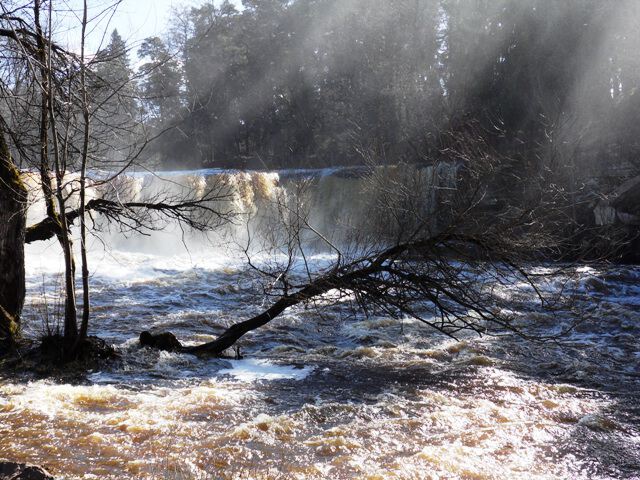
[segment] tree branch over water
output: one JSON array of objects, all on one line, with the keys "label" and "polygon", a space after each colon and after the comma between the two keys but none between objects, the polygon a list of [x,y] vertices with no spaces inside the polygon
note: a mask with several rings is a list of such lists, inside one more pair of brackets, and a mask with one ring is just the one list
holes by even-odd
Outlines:
[{"label": "tree branch over water", "polygon": [[[175,202],[165,201],[126,202],[122,203],[106,199],[93,199],[87,203],[85,209],[88,214],[92,212],[99,213],[110,222],[125,226],[130,230],[142,233],[146,230],[153,230],[158,228],[147,216],[149,212],[155,212],[169,219],[180,223],[196,230],[206,230],[218,227],[232,220],[235,215],[231,212],[227,212],[212,207],[206,204],[213,201],[225,201],[228,195],[220,194],[215,196],[206,196],[201,199],[194,199]],[[39,241],[49,240],[58,234],[60,230],[60,223],[50,218],[46,218],[40,222],[28,227],[26,231],[25,243],[29,244]],[[81,208],[67,211],[66,216],[68,225],[72,224],[81,216]]]},{"label": "tree branch over water", "polygon": [[[344,217],[335,220],[334,231],[320,233],[313,225],[305,185],[298,190],[289,185],[288,196],[272,208],[278,215],[265,215],[247,230],[249,237],[245,251],[250,265],[264,281],[263,292],[270,306],[254,317],[232,325],[213,341],[202,345],[176,348],[185,353],[220,356],[247,334],[267,325],[290,308],[303,305],[325,310],[346,305],[366,316],[384,316],[398,319],[411,318],[449,337],[456,338],[465,331],[477,334],[513,334],[540,340],[555,338],[536,334],[534,325],[523,328],[522,317],[513,312],[567,312],[573,309],[571,288],[550,288],[550,281],[571,283],[572,276],[560,266],[550,268],[547,274],[530,269],[531,262],[542,257],[542,252],[563,248],[566,199],[552,188],[543,198],[495,209],[490,201],[493,194],[486,189],[487,178],[499,171],[499,157],[483,150],[487,147],[465,138],[460,140],[474,155],[462,157],[458,148],[450,148],[448,162],[419,169],[372,166],[365,178],[368,209],[361,218]],[[333,254],[328,266],[313,270],[308,259],[316,251],[325,252],[328,243]],[[253,262],[251,251],[265,253],[272,259],[265,265]],[[155,346],[141,338],[143,345]]]},{"label": "tree branch over water", "polygon": [[[292,307],[308,304],[329,294],[328,303],[354,302],[359,309],[370,314],[380,313],[395,318],[410,317],[452,338],[467,330],[482,335],[490,331],[515,334],[525,337],[534,338],[518,325],[517,318],[510,313],[515,301],[510,297],[504,299],[502,287],[514,282],[521,282],[537,292],[537,307],[552,311],[570,307],[568,302],[558,303],[557,295],[542,293],[537,282],[544,283],[544,276],[529,275],[523,267],[514,265],[495,248],[474,238],[446,234],[421,241],[401,243],[383,251],[371,254],[320,274],[307,283],[288,288],[291,292],[281,296],[268,308],[252,318],[232,325],[213,341],[201,345],[188,347],[178,346],[179,351],[198,355],[219,356],[232,347],[246,334],[265,326]],[[457,262],[443,259],[443,254],[452,252],[473,249],[477,259],[462,266]],[[142,341],[152,347],[154,343]]]}]

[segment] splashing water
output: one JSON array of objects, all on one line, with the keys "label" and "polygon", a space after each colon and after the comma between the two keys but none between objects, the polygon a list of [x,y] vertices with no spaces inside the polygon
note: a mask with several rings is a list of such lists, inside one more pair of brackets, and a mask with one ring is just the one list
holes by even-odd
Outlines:
[{"label": "splashing water", "polygon": [[[203,360],[187,355],[138,349],[136,337],[144,329],[171,330],[188,345],[210,340],[228,325],[262,310],[265,299],[254,289],[254,273],[241,261],[203,243],[179,250],[179,240],[169,248],[150,248],[148,243],[117,243],[109,252],[96,248],[92,257],[93,315],[92,331],[115,345],[123,357],[122,364],[104,371],[92,372],[78,385],[33,379],[0,378],[0,458],[44,464],[61,478],[144,479],[160,478],[195,479],[285,478],[302,479],[376,479],[471,478],[476,479],[635,478],[640,470],[640,345],[640,268],[581,269],[579,289],[592,319],[582,323],[560,344],[536,345],[511,337],[445,339],[413,321],[382,318],[343,320],[339,306],[322,313],[298,307],[240,342],[245,360]],[[28,247],[26,335],[37,336],[43,329],[38,313],[43,287],[51,302],[55,296],[55,278],[62,264],[54,243]],[[288,174],[255,176],[243,174],[230,181],[237,182],[236,208],[246,210],[281,187]],[[329,197],[337,183],[358,182],[358,176],[327,178],[328,173],[317,182],[317,198]],[[566,319],[541,315],[534,319],[541,331],[555,332]],[[199,189],[211,181],[206,175],[189,174]],[[309,260],[320,265],[325,259],[319,256]]]}]

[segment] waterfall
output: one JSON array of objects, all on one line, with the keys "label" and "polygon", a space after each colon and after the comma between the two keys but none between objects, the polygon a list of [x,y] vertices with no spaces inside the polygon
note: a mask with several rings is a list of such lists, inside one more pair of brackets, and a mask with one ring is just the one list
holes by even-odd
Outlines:
[{"label": "waterfall", "polygon": [[[172,203],[216,197],[205,203],[207,207],[229,217],[231,221],[213,233],[219,243],[232,237],[241,244],[250,236],[274,239],[284,236],[294,223],[304,217],[309,227],[332,241],[343,243],[355,235],[379,239],[397,236],[400,229],[410,230],[418,222],[426,223],[432,229],[437,229],[438,209],[447,195],[455,189],[457,167],[446,163],[433,166],[419,166],[351,167],[311,170],[253,171],[213,170],[126,173],[110,179],[99,172],[93,172],[88,180],[87,199],[101,198],[119,202],[159,202]],[[147,232],[119,231],[118,226],[111,225],[94,213],[90,222],[106,237],[105,243],[117,249],[145,252],[172,253],[185,242],[192,246],[201,242],[203,235],[162,219],[160,214],[147,219],[157,227],[157,231]],[[32,225],[45,217],[45,209],[37,173],[25,172],[24,177],[30,191],[28,224]],[[68,175],[65,182],[69,208],[78,208],[78,175]]]}]

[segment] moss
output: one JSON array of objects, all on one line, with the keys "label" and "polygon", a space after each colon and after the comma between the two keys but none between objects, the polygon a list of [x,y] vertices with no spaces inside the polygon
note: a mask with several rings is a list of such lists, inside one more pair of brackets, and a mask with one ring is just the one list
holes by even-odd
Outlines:
[{"label": "moss", "polygon": [[15,192],[18,192],[22,195],[26,195],[27,189],[23,181],[19,170],[12,160],[10,152],[3,133],[0,130],[0,182],[11,189]]},{"label": "moss", "polygon": [[7,162],[7,165],[2,169],[7,171],[7,178],[3,179],[13,190],[22,192],[27,193],[27,188],[22,179],[19,169],[15,166],[11,160]]},{"label": "moss", "polygon": [[20,326],[18,322],[0,305],[0,343],[2,343],[6,346],[10,346],[19,338],[20,332]]},{"label": "moss", "polygon": [[9,324],[9,332],[11,336],[11,337],[15,339],[19,337],[20,333],[20,324],[13,319],[12,318]]},{"label": "moss", "polygon": [[25,233],[26,231],[26,235],[27,239],[30,235],[34,235],[34,231],[35,233],[37,230],[38,225],[36,224],[37,225],[33,225],[26,228]]}]

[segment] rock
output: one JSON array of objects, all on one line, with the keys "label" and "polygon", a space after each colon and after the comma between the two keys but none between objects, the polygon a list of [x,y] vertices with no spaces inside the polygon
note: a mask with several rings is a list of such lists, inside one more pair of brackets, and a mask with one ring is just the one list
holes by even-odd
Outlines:
[{"label": "rock", "polygon": [[585,282],[585,286],[590,292],[594,292],[602,294],[607,295],[611,294],[611,289],[602,279],[595,277],[589,277]]},{"label": "rock", "polygon": [[37,466],[20,463],[0,461],[0,480],[55,480],[53,476],[43,468]]},{"label": "rock", "polygon": [[[67,363],[74,361],[90,365],[97,364],[105,360],[112,360],[118,357],[114,348],[103,340],[97,337],[88,337],[78,344],[74,346],[74,341],[70,342],[66,340],[60,335],[51,335],[43,338],[40,347],[40,353],[44,364],[51,362],[60,364]],[[74,354],[70,354],[71,350]]]},{"label": "rock", "polygon": [[592,430],[597,431],[613,431],[618,429],[617,424],[612,420],[599,415],[593,414],[589,414],[582,417],[578,422],[579,425],[584,426]]},{"label": "rock", "polygon": [[169,352],[178,352],[183,350],[183,347],[179,340],[175,336],[175,335],[169,332],[165,332],[156,334],[146,331],[141,333],[139,338],[141,346],[145,346]]}]

